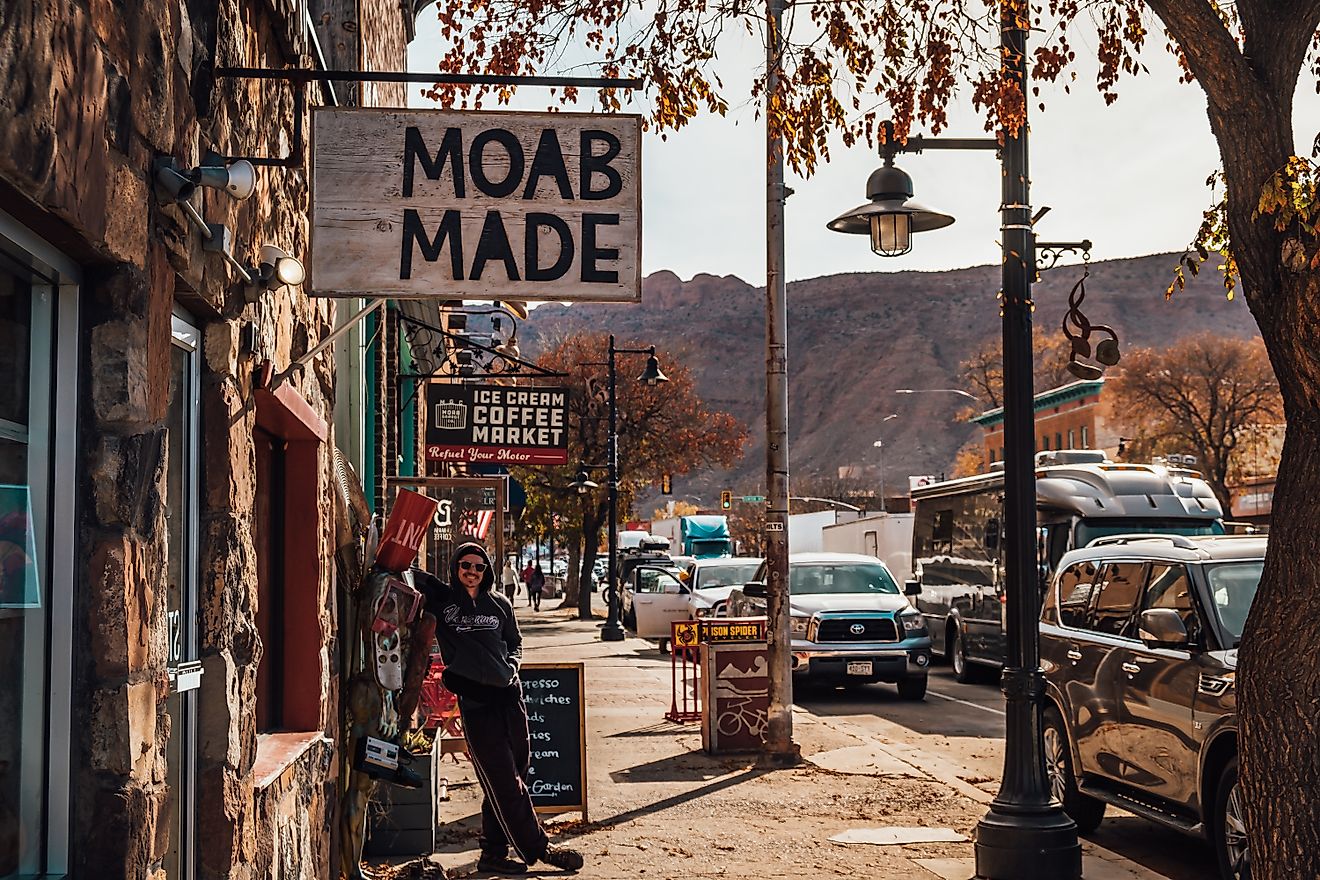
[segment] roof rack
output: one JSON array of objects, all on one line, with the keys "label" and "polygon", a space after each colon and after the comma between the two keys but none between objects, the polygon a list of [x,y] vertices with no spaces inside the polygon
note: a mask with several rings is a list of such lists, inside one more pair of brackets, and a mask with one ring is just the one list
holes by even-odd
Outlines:
[{"label": "roof rack", "polygon": [[1100,537],[1089,542],[1087,546],[1092,547],[1108,545],[1117,545],[1147,541],[1167,541],[1180,549],[1193,550],[1198,549],[1197,545],[1185,536],[1173,534],[1139,533],[1132,533]]}]

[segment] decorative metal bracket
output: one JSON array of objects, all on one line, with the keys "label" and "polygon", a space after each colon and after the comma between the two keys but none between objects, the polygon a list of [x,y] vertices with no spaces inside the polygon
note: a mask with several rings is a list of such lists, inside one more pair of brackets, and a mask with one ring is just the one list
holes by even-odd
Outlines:
[{"label": "decorative metal bracket", "polygon": [[1084,263],[1089,263],[1092,246],[1091,240],[1085,239],[1081,241],[1069,242],[1059,242],[1039,241],[1035,242],[1036,260],[1036,273],[1040,273],[1054,268],[1062,258],[1069,255],[1080,256]]},{"label": "decorative metal bracket", "polygon": [[[417,386],[399,408],[406,408],[419,395],[422,381],[444,376],[458,380],[528,378],[563,379],[569,374],[549,370],[510,352],[504,343],[484,344],[472,336],[457,334],[408,315],[400,314],[399,319],[405,334],[414,348],[425,349],[430,344],[430,353],[439,355],[439,363],[414,355],[414,362],[420,369],[416,372],[400,373],[397,377],[400,383],[405,380],[419,380]],[[455,354],[461,350],[473,351],[481,355],[464,368],[455,362]],[[460,311],[464,315],[490,314],[514,322],[513,317],[503,310]],[[515,340],[517,331],[515,322],[507,340]],[[431,338],[437,336],[445,342],[431,345]]]}]

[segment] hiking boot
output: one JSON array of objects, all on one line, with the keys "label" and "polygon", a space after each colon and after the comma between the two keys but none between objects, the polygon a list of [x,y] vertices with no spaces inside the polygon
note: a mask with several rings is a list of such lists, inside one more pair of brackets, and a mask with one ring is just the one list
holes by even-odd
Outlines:
[{"label": "hiking boot", "polygon": [[528,867],[522,862],[504,855],[487,854],[483,853],[478,861],[477,868],[478,872],[512,875],[520,875],[526,873]]},{"label": "hiking boot", "polygon": [[547,849],[545,853],[540,860],[552,866],[565,871],[576,872],[584,866],[584,859],[581,853],[573,849],[551,845]]}]

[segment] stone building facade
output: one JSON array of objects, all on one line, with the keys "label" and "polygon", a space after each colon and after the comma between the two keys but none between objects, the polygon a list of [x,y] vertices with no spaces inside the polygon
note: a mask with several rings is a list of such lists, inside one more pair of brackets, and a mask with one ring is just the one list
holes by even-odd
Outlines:
[{"label": "stone building facade", "polygon": [[[335,325],[335,307],[292,286],[250,287],[189,219],[188,209],[229,232],[235,263],[251,268],[267,243],[304,259],[308,241],[310,108],[321,103],[403,105],[402,87],[264,81],[217,74],[224,67],[404,69],[419,0],[59,0],[0,4],[0,309],[0,670],[0,878],[36,875],[106,878],[328,878],[341,767],[333,509],[337,386],[362,387],[362,376],[339,375],[329,352],[291,369]],[[203,185],[181,202],[156,185],[159,159],[170,157],[186,172],[208,154],[261,159],[249,199]]]}]

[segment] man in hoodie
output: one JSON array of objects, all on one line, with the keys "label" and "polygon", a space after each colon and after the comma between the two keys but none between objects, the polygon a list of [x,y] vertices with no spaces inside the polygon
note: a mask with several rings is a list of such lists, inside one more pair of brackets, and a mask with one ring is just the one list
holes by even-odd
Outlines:
[{"label": "man in hoodie", "polygon": [[[444,685],[457,696],[470,756],[483,792],[480,871],[507,874],[525,873],[528,865],[541,861],[563,870],[576,871],[583,866],[583,857],[575,850],[551,845],[534,811],[526,781],[530,760],[528,722],[518,672],[522,657],[522,639],[510,601],[494,587],[495,573],[485,549],[478,543],[466,543],[458,547],[451,560],[448,585],[425,572],[415,571],[415,579],[437,621],[436,635],[445,665]],[[520,861],[508,857],[511,845]]]}]

